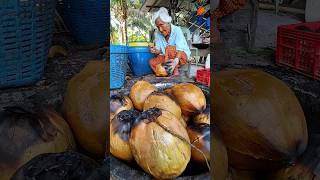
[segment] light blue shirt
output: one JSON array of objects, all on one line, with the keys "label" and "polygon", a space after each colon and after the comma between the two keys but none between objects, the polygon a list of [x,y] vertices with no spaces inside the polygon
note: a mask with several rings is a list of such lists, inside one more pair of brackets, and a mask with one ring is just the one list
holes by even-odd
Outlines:
[{"label": "light blue shirt", "polygon": [[155,45],[158,50],[160,50],[161,54],[165,55],[165,50],[168,45],[176,46],[176,50],[179,51],[184,51],[187,56],[189,60],[191,53],[191,52],[188,45],[183,33],[180,27],[171,24],[171,31],[170,36],[168,42],[166,40],[164,36],[157,30],[155,33]]}]

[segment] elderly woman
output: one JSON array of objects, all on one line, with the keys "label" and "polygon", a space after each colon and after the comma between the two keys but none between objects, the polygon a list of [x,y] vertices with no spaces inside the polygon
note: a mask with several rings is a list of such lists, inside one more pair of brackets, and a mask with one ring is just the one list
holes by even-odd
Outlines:
[{"label": "elderly woman", "polygon": [[156,73],[156,69],[157,65],[161,64],[166,70],[169,75],[178,75],[179,73],[178,68],[182,65],[186,64],[189,57],[191,53],[186,40],[180,27],[176,26],[171,23],[173,19],[169,15],[167,9],[161,7],[153,16],[152,20],[157,28],[159,30],[155,32],[155,46],[150,46],[150,52],[156,55],[156,58],[151,59],[149,63],[154,72]]}]

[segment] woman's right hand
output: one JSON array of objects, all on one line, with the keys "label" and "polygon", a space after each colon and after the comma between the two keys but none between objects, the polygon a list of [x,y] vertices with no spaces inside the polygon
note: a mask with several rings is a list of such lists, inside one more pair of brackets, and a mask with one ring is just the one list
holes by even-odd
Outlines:
[{"label": "woman's right hand", "polygon": [[160,51],[155,48],[155,46],[150,46],[149,48],[151,53],[156,54],[156,55],[160,54]]}]

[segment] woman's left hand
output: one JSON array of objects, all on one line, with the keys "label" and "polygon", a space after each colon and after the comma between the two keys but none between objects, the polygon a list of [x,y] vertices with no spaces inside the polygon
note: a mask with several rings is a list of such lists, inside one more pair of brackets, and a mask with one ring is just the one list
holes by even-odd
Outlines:
[{"label": "woman's left hand", "polygon": [[178,58],[174,58],[176,59],[170,60],[165,64],[165,68],[168,73],[171,74],[172,74],[175,68],[179,63],[179,59]]}]

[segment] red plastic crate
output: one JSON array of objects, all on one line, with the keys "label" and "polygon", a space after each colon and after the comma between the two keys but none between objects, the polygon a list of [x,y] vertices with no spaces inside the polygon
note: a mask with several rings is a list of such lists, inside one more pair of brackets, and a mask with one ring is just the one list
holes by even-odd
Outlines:
[{"label": "red plastic crate", "polygon": [[208,68],[204,68],[206,69],[201,69],[197,70],[196,77],[196,81],[200,83],[205,85],[210,86],[210,69]]},{"label": "red plastic crate", "polygon": [[[293,70],[313,78],[316,79],[320,79],[320,22],[313,22],[309,23],[302,23],[291,25],[284,25],[278,27],[277,39],[276,62],[279,66],[280,65],[286,66]],[[309,29],[314,32],[297,29],[297,27],[300,27],[303,26]]]}]

